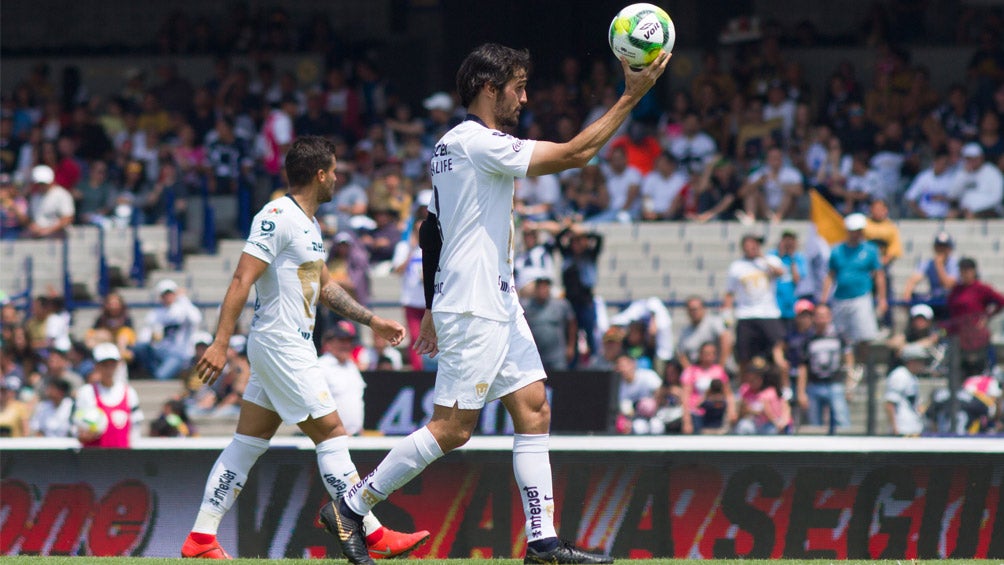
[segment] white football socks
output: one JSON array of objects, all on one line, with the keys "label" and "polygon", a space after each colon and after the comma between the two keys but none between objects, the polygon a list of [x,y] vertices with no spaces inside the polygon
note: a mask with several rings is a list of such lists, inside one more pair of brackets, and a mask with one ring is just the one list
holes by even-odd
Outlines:
[{"label": "white football socks", "polygon": [[522,501],[526,518],[525,528],[528,542],[557,536],[553,521],[554,501],[551,468],[549,458],[549,434],[515,434],[513,444],[513,467],[516,482]]},{"label": "white football socks", "polygon": [[[338,500],[344,497],[350,486],[360,481],[356,467],[352,461],[347,447],[348,441],[348,436],[340,436],[329,439],[317,444],[316,449],[319,470],[325,488],[333,500]],[[366,535],[373,533],[382,526],[380,522],[371,512],[364,516],[363,521],[364,530]]]},{"label": "white football socks", "polygon": [[211,471],[205,487],[203,499],[192,532],[216,535],[222,518],[231,507],[242,489],[252,467],[260,456],[268,449],[269,441],[264,439],[235,433],[233,439],[221,453]]},{"label": "white football socks", "polygon": [[423,426],[395,445],[372,473],[350,489],[346,502],[350,509],[361,515],[365,515],[379,502],[386,499],[390,494],[414,478],[431,463],[443,456],[443,452],[435,438],[427,427]]}]

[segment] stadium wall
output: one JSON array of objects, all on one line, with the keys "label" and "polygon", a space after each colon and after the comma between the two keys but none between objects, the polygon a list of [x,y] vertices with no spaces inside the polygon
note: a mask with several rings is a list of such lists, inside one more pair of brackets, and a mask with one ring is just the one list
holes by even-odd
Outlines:
[{"label": "stadium wall", "polygon": [[[666,437],[662,438],[579,436],[552,437],[556,506],[553,513],[562,536],[620,557],[813,558],[837,559],[1004,558],[1004,468],[1001,441],[967,439]],[[0,554],[175,556],[194,519],[206,474],[227,439],[143,440],[131,451],[81,450],[74,440],[0,440]],[[427,528],[433,538],[414,555],[428,558],[521,556],[525,548],[521,504],[513,483],[509,437],[477,437],[465,448],[448,455],[378,508],[380,519],[394,529]],[[338,555],[335,540],[322,530],[315,516],[326,498],[310,442],[303,437],[277,440],[260,461],[219,531],[222,545],[233,554],[271,558]],[[353,438],[350,445],[360,472],[372,469],[396,438]]]}]

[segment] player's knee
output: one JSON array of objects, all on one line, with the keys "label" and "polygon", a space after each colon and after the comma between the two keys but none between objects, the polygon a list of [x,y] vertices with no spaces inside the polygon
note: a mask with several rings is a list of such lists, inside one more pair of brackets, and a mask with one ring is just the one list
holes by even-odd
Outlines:
[{"label": "player's knee", "polygon": [[454,450],[466,444],[472,436],[472,429],[455,427],[445,431],[446,432],[436,438],[444,453]]}]

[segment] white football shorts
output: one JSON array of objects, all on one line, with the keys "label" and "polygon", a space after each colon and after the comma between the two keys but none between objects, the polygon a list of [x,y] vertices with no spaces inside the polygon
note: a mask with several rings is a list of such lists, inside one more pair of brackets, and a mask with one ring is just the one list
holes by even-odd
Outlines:
[{"label": "white football shorts", "polygon": [[296,424],[310,417],[319,418],[336,411],[337,406],[330,392],[315,355],[298,355],[288,349],[272,348],[262,344],[258,340],[250,339],[247,345],[247,353],[251,368],[250,376],[242,399],[277,413],[286,424]]},{"label": "white football shorts", "polygon": [[434,404],[447,407],[457,406],[462,409],[480,409],[488,402],[507,395],[536,381],[546,379],[540,356],[525,318],[521,313],[511,321],[502,322],[467,314],[445,313],[433,313],[438,340],[439,358],[434,395]]}]

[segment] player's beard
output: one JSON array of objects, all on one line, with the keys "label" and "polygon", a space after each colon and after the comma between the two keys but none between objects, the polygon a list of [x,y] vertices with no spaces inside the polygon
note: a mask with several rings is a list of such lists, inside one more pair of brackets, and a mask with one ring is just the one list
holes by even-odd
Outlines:
[{"label": "player's beard", "polygon": [[505,107],[506,99],[501,99],[496,103],[495,112],[496,124],[501,128],[515,128],[518,124],[519,114],[523,106],[517,103],[514,108],[510,109]]}]

